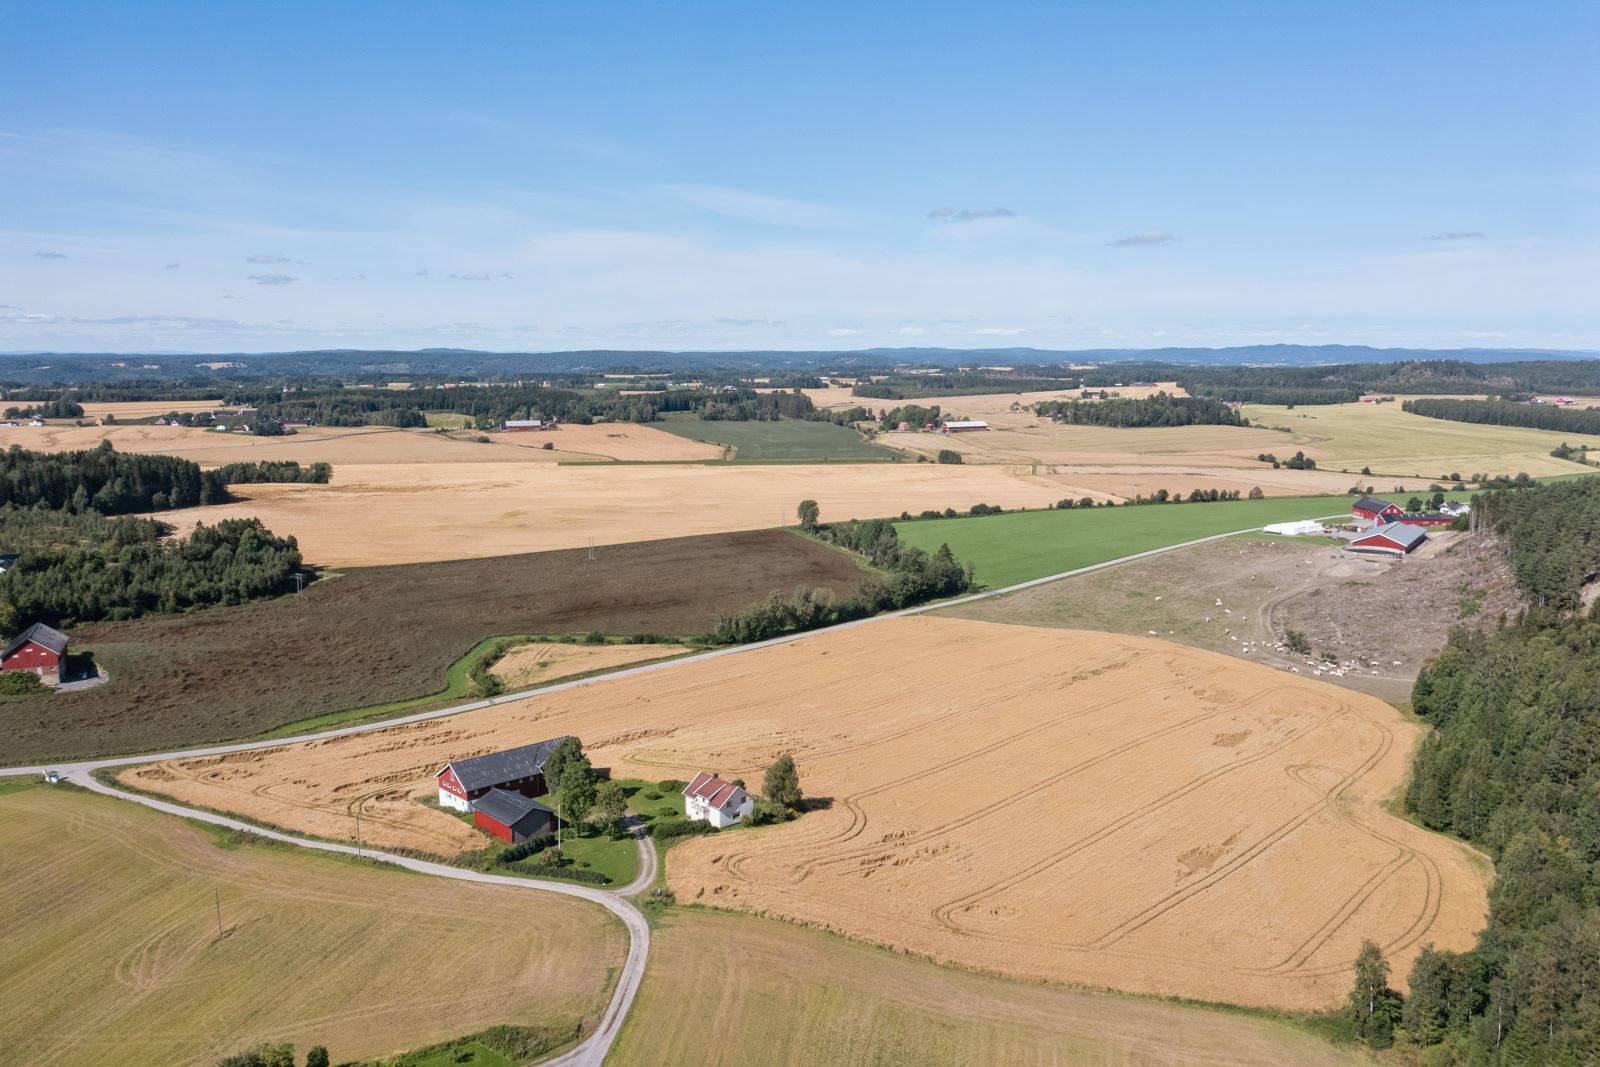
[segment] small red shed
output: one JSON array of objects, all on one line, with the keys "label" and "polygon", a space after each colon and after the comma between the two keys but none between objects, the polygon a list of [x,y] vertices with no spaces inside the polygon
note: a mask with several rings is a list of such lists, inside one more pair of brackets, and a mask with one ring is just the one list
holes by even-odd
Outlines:
[{"label": "small red shed", "polygon": [[0,654],[0,672],[27,671],[35,674],[46,684],[60,684],[69,641],[66,635],[42,623],[35,623],[12,639]]},{"label": "small red shed", "polygon": [[555,830],[554,814],[549,808],[513,790],[497,788],[491,790],[473,802],[474,826],[512,845]]}]

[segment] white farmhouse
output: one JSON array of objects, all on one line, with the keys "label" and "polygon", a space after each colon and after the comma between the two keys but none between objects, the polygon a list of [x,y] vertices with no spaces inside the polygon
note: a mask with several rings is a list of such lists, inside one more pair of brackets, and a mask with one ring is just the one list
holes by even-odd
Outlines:
[{"label": "white farmhouse", "polygon": [[753,810],[753,799],[742,787],[705,772],[699,772],[684,790],[685,812],[688,819],[708,822],[714,827],[721,828],[735,824],[750,816]]}]

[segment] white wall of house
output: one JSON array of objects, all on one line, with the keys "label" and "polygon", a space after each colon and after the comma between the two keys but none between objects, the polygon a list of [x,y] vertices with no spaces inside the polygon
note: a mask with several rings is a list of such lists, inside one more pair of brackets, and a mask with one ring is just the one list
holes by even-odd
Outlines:
[{"label": "white wall of house", "polygon": [[470,802],[441,786],[438,791],[439,795],[439,803],[442,808],[452,809],[463,812],[469,812],[471,808]]},{"label": "white wall of house", "polygon": [[737,790],[723,807],[715,808],[703,799],[692,797],[685,797],[685,812],[688,819],[709,822],[713,827],[722,828],[733,825],[750,816],[753,810],[753,798],[742,790]]}]

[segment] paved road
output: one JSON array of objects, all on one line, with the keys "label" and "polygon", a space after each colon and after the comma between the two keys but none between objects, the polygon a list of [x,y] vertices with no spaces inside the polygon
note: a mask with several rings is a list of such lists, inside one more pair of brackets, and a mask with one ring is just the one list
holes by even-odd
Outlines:
[{"label": "paved road", "polygon": [[251,833],[314,850],[360,856],[435,876],[541,892],[552,892],[591,901],[621,917],[629,933],[629,950],[615,990],[596,1028],[582,1044],[548,1063],[554,1067],[599,1067],[609,1053],[642,979],[649,948],[649,926],[642,913],[629,899],[654,882],[658,860],[652,841],[635,826],[640,852],[640,875],[629,885],[613,891],[563,883],[481,873],[355,846],[307,839],[267,829],[216,814],[116,789],[92,777],[96,770],[184,757],[206,756],[279,747],[361,733],[440,718],[577,687],[811,638],[820,634],[873,624],[879,621],[982,600],[1260,529],[1255,526],[1134,554],[997,589],[742,646],[711,651],[570,682],[559,683],[393,719],[274,740],[239,743],[157,753],[33,766],[0,768],[0,776],[38,774],[52,768],[85,789],[147,806],[162,812]]}]

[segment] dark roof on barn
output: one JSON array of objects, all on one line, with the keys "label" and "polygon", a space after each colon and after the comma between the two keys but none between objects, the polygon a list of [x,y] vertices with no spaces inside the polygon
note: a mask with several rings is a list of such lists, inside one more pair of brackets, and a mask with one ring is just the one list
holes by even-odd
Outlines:
[{"label": "dark roof on barn", "polygon": [[1374,513],[1381,513],[1384,509],[1397,506],[1389,502],[1367,496],[1363,496],[1353,504],[1353,510],[1357,509]]},{"label": "dark roof on barn", "polygon": [[542,823],[554,815],[551,809],[512,790],[496,788],[491,790],[473,803],[473,808],[505,826],[514,827],[530,815],[538,814]]},{"label": "dark roof on barn", "polygon": [[1351,544],[1359,544],[1372,538],[1381,537],[1389,540],[1408,550],[1428,537],[1420,527],[1395,522],[1383,525],[1356,539]]},{"label": "dark roof on barn", "polygon": [[499,752],[454,761],[446,766],[453,769],[462,789],[469,791],[527,778],[540,773],[551,752],[565,739],[566,735]]},{"label": "dark roof on barn", "polygon": [[64,654],[68,645],[68,636],[42,623],[35,623],[12,639],[5,648],[0,657],[9,656],[24,645],[31,641],[59,655]]}]

